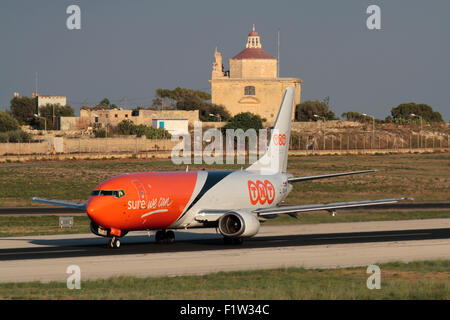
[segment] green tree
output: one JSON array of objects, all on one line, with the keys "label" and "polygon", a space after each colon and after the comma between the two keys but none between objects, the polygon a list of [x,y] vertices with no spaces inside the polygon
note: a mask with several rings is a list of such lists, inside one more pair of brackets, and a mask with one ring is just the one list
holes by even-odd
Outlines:
[{"label": "green tree", "polygon": [[423,121],[428,122],[443,122],[442,115],[438,112],[433,110],[432,107],[426,104],[418,104],[412,102],[408,103],[404,103],[399,105],[391,110],[391,114],[394,122],[401,122],[409,119],[413,119],[412,114],[422,117]]},{"label": "green tree", "polygon": [[6,132],[10,131],[19,130],[20,129],[20,125],[16,118],[6,111],[2,111],[1,113],[0,111],[0,132]]},{"label": "green tree", "polygon": [[341,116],[345,118],[348,121],[352,121],[364,123],[367,123],[372,121],[372,118],[368,116],[362,114],[358,112],[348,111],[350,112],[343,112]]},{"label": "green tree", "polygon": [[229,129],[241,129],[245,131],[249,129],[255,129],[258,133],[258,130],[263,128],[263,122],[261,117],[252,113],[248,112],[243,112],[245,113],[240,113],[229,119],[227,123],[223,128],[224,130]]},{"label": "green tree", "polygon": [[[74,116],[74,109],[70,106],[68,105],[62,106],[58,104],[46,104],[46,105],[39,107],[39,110],[40,116],[46,118],[47,124],[47,129],[51,129],[51,128],[55,129],[55,126],[53,120],[55,119],[56,122],[56,117],[65,116]],[[45,124],[40,124],[41,130]],[[43,119],[42,122],[44,121]]]},{"label": "green tree", "polygon": [[214,122],[221,121],[228,121],[231,117],[230,113],[226,110],[224,106],[210,103],[204,101],[197,96],[193,95],[192,96],[188,96],[176,103],[177,109],[184,110],[199,110],[199,117],[201,121],[210,121]]},{"label": "green tree", "polygon": [[106,109],[119,109],[117,105],[115,104],[111,104],[109,99],[107,98],[105,98],[101,100],[97,107],[103,108]]},{"label": "green tree", "polygon": [[135,124],[130,120],[123,120],[118,124],[117,128],[120,135],[130,135],[135,134],[134,127],[135,129]]},{"label": "green tree", "polygon": [[[312,101],[310,100],[296,105],[295,112],[295,121],[316,121],[324,118],[327,120],[335,120],[337,119],[335,115],[329,108],[326,102],[322,102],[317,100]],[[318,115],[320,117],[315,117],[314,115]]]},{"label": "green tree", "polygon": [[10,110],[14,117],[18,120],[20,124],[24,125],[25,124],[32,125],[36,123],[34,115],[36,113],[37,107],[36,109],[37,103],[36,98],[24,97],[14,97],[10,102]]},{"label": "green tree", "polygon": [[231,116],[224,106],[210,103],[211,97],[209,93],[198,90],[188,89],[178,87],[172,90],[166,89],[156,89],[156,97],[153,101],[153,108],[157,109],[164,108],[176,108],[180,110],[199,110],[199,117],[201,121],[228,121]]},{"label": "green tree", "polygon": [[102,99],[98,105],[101,106],[107,107],[107,109],[110,105],[110,103],[109,99],[105,98],[103,99]]},{"label": "green tree", "polygon": [[204,103],[211,99],[211,94],[199,90],[187,89],[178,87],[172,90],[168,89],[160,89],[162,88],[156,90],[156,97],[153,101],[153,106],[158,108],[162,107],[167,108],[167,107],[171,108],[178,107],[179,104],[182,104],[186,101],[200,101]]},{"label": "green tree", "polygon": [[139,125],[135,125],[131,120],[123,120],[118,124],[117,129],[118,134],[125,135],[135,135],[138,137],[145,136],[149,139],[157,139],[170,138],[171,136],[168,131],[163,128],[157,128],[149,127],[143,124]]}]

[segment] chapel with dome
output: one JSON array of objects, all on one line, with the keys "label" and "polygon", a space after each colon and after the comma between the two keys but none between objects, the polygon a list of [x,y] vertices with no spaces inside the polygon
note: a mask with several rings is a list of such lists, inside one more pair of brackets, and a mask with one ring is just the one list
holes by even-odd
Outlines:
[{"label": "chapel with dome", "polygon": [[278,77],[278,60],[266,52],[262,47],[261,40],[253,25],[252,31],[248,35],[245,49],[240,52],[232,58],[229,59],[229,70],[225,70],[221,54],[216,48],[214,54],[215,60],[212,65],[211,86],[211,97],[212,103],[224,105],[229,112],[233,115],[243,112],[250,112],[257,114],[266,119],[268,124],[272,124],[275,120],[285,89],[290,86],[294,86],[296,88],[293,108],[300,103],[301,87],[302,80],[298,78],[284,78]]}]

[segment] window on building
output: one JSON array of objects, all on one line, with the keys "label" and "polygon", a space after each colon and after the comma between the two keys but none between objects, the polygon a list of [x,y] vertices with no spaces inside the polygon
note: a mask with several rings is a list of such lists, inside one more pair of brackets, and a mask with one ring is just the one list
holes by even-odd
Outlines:
[{"label": "window on building", "polygon": [[115,114],[115,118],[118,118],[118,114]]},{"label": "window on building", "polygon": [[255,95],[255,87],[253,86],[247,86],[246,85],[244,94],[247,95]]},{"label": "window on building", "polygon": [[125,118],[128,118],[128,114],[125,114]]}]

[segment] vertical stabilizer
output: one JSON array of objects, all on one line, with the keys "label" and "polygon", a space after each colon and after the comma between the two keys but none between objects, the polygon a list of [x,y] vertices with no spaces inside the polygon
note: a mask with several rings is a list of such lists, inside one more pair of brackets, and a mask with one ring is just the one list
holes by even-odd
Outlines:
[{"label": "vertical stabilizer", "polygon": [[295,87],[288,87],[285,92],[274,126],[271,132],[269,145],[265,153],[261,158],[246,169],[248,171],[255,171],[264,174],[269,174],[282,173],[286,172],[288,157],[288,152],[290,137],[293,105],[294,101]]}]

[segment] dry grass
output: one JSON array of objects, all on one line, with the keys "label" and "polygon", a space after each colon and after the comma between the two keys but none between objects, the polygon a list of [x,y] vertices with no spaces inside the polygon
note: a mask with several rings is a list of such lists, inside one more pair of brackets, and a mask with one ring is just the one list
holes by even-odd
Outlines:
[{"label": "dry grass", "polygon": [[[290,157],[288,171],[296,176],[302,176],[367,169],[378,169],[377,173],[306,182],[296,184],[286,203],[306,203],[372,199],[387,197],[406,196],[414,197],[416,201],[450,201],[450,154],[411,154],[409,155],[387,155],[317,156]],[[36,205],[30,201],[32,196],[36,196],[72,200],[86,200],[94,187],[104,180],[112,176],[129,172],[179,170],[185,170],[185,166],[176,166],[169,160],[160,160],[121,159],[117,160],[79,160],[36,162],[19,165],[9,164],[0,166],[0,206],[23,206]],[[241,165],[219,165],[214,167],[206,165],[189,165],[190,170],[213,169],[239,169]]]}]

